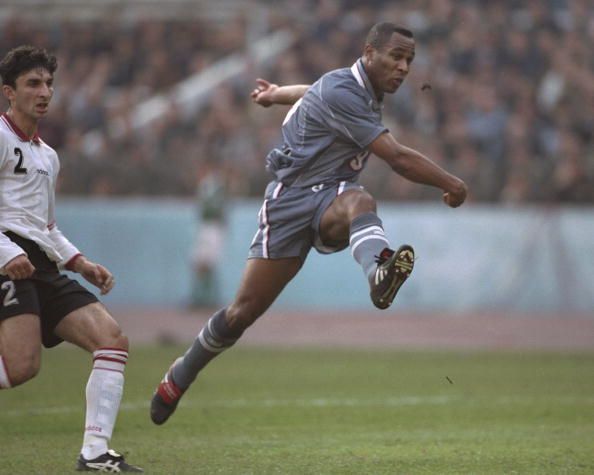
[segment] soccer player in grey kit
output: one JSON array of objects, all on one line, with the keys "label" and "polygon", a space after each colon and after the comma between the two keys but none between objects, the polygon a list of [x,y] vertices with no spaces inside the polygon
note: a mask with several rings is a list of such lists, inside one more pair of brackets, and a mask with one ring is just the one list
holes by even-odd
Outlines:
[{"label": "soccer player in grey kit", "polygon": [[298,85],[281,87],[260,80],[251,97],[260,105],[293,104],[282,125],[284,144],[268,153],[266,168],[275,177],[266,189],[264,202],[259,214],[259,228],[251,244],[248,260],[239,290],[233,302],[213,315],[185,354],[173,363],[153,395],[150,414],[154,423],[163,424],[174,411],[181,397],[207,363],[236,342],[247,328],[272,304],[285,286],[298,272],[312,247],[323,253],[337,252],[350,246],[352,255],[361,266],[369,282],[371,301],[380,309],[387,308],[413,269],[414,253],[412,246],[404,245],[395,251],[391,249],[376,210],[376,201],[356,182],[371,153],[383,160],[397,173],[411,181],[443,189],[444,203],[456,208],[466,200],[467,188],[463,181],[447,172],[422,154],[397,142],[382,123],[381,112],[384,93],[395,93],[407,75],[415,53],[415,41],[409,30],[387,22],[374,25],[368,34],[362,56],[352,67],[335,70],[324,75],[310,87]]}]

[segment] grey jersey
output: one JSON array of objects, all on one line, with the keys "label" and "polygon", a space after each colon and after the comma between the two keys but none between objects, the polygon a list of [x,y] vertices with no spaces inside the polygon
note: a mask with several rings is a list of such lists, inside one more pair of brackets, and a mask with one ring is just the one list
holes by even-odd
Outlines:
[{"label": "grey jersey", "polygon": [[382,123],[381,104],[377,99],[363,67],[361,58],[350,68],[344,68],[329,72],[320,78],[292,108],[285,119],[282,128],[284,142],[282,148],[274,148],[266,158],[267,168],[274,176],[276,180],[287,186],[307,187],[323,183],[335,183],[341,181],[355,182],[365,165],[369,154],[367,148],[379,135],[387,130]]}]

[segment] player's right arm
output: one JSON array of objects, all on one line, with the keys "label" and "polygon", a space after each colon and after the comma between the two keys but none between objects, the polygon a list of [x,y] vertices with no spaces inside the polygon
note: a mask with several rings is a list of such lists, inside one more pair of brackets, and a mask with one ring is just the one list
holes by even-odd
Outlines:
[{"label": "player's right arm", "polygon": [[3,268],[4,273],[12,280],[26,279],[32,276],[35,271],[35,268],[29,260],[26,254],[23,253],[9,261]]},{"label": "player's right arm", "polygon": [[259,78],[256,81],[257,85],[251,94],[253,102],[264,107],[269,107],[274,104],[288,105],[292,105],[300,99],[306,92],[309,89],[310,85],[299,85],[279,86]]},{"label": "player's right arm", "polygon": [[465,201],[467,194],[467,187],[463,180],[449,173],[427,157],[419,152],[401,144],[388,131],[379,135],[369,146],[369,150],[374,154],[388,163],[393,170],[405,178],[411,181],[436,187],[442,189],[444,193],[443,198],[445,203],[452,207],[458,207]]},{"label": "player's right arm", "polygon": [[30,277],[33,273],[36,270],[29,260],[24,250],[0,231],[0,274],[6,275],[12,280],[24,279]]}]

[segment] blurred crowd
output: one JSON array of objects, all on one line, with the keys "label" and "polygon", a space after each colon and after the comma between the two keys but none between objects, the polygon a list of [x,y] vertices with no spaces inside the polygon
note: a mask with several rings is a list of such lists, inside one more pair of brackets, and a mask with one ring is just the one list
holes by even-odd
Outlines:
[{"label": "blurred crowd", "polygon": [[[418,50],[408,79],[396,94],[385,98],[384,120],[398,141],[417,149],[465,179],[469,185],[471,201],[504,203],[553,202],[594,203],[594,14],[594,5],[590,0],[463,1],[445,0],[359,1],[339,0],[285,0],[259,3],[259,9],[239,9],[233,18],[221,21],[139,19],[125,22],[115,18],[51,24],[4,19],[0,29],[1,43],[5,49],[26,43],[45,47],[59,56],[53,109],[41,128],[41,138],[58,150],[62,162],[61,193],[80,195],[194,195],[198,177],[214,167],[225,177],[227,190],[237,196],[260,196],[269,177],[264,170],[264,157],[280,140],[280,126],[287,107],[263,109],[251,103],[249,95],[257,76],[282,84],[311,83],[328,70],[349,66],[359,57],[368,28],[377,21],[392,21],[409,27],[415,35]],[[290,49],[264,64],[251,63],[242,74],[215,87],[204,104],[188,115],[171,104],[159,118],[138,129],[132,127],[131,110],[152,96],[169,92],[176,84],[233,53],[250,54],[248,41],[255,14],[265,34],[288,29],[296,40]],[[419,200],[438,198],[438,191],[409,183],[389,172],[381,160],[370,160],[361,182],[380,199]]]}]

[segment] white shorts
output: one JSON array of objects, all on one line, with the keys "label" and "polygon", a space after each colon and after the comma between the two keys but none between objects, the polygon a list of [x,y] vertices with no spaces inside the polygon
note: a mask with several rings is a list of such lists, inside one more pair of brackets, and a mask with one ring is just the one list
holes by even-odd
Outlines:
[{"label": "white shorts", "polygon": [[205,222],[200,225],[191,255],[191,261],[194,266],[214,266],[218,264],[222,256],[224,246],[225,226],[219,223],[215,223]]}]

